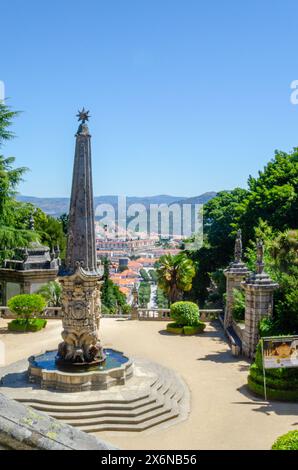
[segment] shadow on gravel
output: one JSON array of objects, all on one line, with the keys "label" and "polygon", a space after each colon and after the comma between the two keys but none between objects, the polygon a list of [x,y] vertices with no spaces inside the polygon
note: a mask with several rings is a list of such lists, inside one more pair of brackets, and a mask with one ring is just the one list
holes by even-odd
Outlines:
[{"label": "shadow on gravel", "polygon": [[[292,415],[298,415],[298,402],[266,401],[263,398],[253,394],[248,388],[246,383],[237,389],[240,393],[251,401],[245,401],[233,402],[233,404],[245,405],[249,405],[254,407],[251,411],[262,413],[268,415],[272,414],[272,413],[283,416]],[[292,423],[293,426],[298,423]]]}]

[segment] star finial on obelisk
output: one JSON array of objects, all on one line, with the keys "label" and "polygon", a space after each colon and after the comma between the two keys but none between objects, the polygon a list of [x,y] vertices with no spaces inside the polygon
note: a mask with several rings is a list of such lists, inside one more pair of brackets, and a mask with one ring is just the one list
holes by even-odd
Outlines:
[{"label": "star finial on obelisk", "polygon": [[89,109],[87,112],[83,106],[83,108],[80,112],[79,110],[77,116],[78,117],[78,121],[81,121],[83,125],[87,120],[88,122],[90,117],[89,113]]}]

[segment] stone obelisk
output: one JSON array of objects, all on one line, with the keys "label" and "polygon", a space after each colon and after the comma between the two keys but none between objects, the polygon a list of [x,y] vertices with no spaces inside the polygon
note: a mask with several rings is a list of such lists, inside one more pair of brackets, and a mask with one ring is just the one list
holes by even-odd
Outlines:
[{"label": "stone obelisk", "polygon": [[101,273],[97,270],[96,255],[94,217],[91,157],[91,136],[88,128],[89,112],[84,109],[78,113],[80,124],[76,136],[76,143],[73,172],[72,190],[70,204],[68,234],[65,266],[61,270],[59,279],[63,287],[62,298],[63,322],[63,330],[62,334],[63,342],[59,344],[57,363],[61,365],[68,364],[92,364],[104,361],[104,354],[98,338],[98,333],[100,313],[100,285]]}]

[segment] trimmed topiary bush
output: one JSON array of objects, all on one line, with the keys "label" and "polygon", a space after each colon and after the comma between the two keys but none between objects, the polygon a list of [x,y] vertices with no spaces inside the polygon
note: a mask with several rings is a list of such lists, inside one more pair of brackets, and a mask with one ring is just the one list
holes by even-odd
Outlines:
[{"label": "trimmed topiary bush", "polygon": [[166,328],[168,332],[175,334],[183,334],[183,327],[180,325],[176,323],[169,323]]},{"label": "trimmed topiary bush", "polygon": [[42,330],[46,326],[47,322],[45,319],[40,319],[37,318],[33,319],[26,320],[22,319],[15,319],[8,323],[8,329],[9,331],[22,332],[34,332]]},{"label": "trimmed topiary bush", "polygon": [[206,326],[204,322],[199,321],[199,323],[195,326],[184,326],[183,329],[183,333],[186,335],[193,335],[201,333],[203,333],[204,330]]},{"label": "trimmed topiary bush", "polygon": [[200,321],[199,316],[199,308],[195,303],[186,301],[179,301],[171,305],[171,318],[176,322],[167,324],[167,331],[176,334],[194,335],[203,332],[206,326],[204,322]]},{"label": "trimmed topiary bush", "polygon": [[8,302],[8,307],[11,311],[15,313],[23,319],[29,319],[35,316],[40,313],[45,309],[46,305],[46,301],[41,295],[37,294],[22,294],[12,297]]},{"label": "trimmed topiary bush", "polygon": [[172,310],[170,314],[172,319],[178,324],[182,326],[194,326],[198,325],[199,321],[199,308],[195,303],[187,301],[180,301],[172,304],[170,309]]},{"label": "trimmed topiary bush", "polygon": [[272,450],[298,450],[298,430],[294,430],[287,433],[279,437],[275,442],[272,447]]},{"label": "trimmed topiary bush", "polygon": [[[289,401],[298,401],[298,372],[297,368],[278,368],[276,369],[266,369],[266,386],[267,398],[272,400]],[[254,393],[263,397],[264,397],[264,386],[263,371],[261,347],[261,343],[259,343],[257,347],[255,361],[250,368],[248,379],[248,388]]]},{"label": "trimmed topiary bush", "polygon": [[8,325],[8,329],[11,331],[21,331],[19,332],[31,331],[33,332],[38,331],[45,327],[47,323],[44,319],[35,318],[38,314],[42,312],[46,306],[46,301],[41,295],[37,294],[21,294],[13,297],[8,301],[8,306],[11,311],[17,314],[18,318],[12,321]]}]

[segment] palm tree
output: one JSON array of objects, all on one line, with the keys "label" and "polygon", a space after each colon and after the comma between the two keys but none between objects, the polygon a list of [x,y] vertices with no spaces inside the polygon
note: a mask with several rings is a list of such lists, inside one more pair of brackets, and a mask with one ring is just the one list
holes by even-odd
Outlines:
[{"label": "palm tree", "polygon": [[60,307],[61,305],[61,301],[62,287],[60,283],[56,281],[51,281],[41,287],[38,292],[46,301],[48,306],[51,307]]},{"label": "palm tree", "polygon": [[195,269],[193,261],[187,257],[185,253],[181,253],[173,256],[169,254],[164,255],[160,257],[157,270],[158,280],[158,285],[165,293],[168,297],[170,304],[182,298],[184,292],[191,290],[193,277],[195,276]]}]

